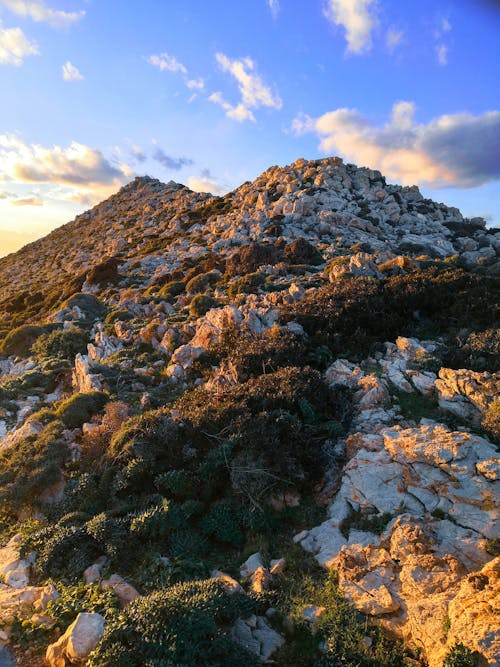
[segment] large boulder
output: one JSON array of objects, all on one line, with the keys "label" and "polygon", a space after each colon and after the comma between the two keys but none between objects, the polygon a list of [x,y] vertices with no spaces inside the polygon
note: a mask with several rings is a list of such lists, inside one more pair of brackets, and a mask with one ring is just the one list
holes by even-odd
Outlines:
[{"label": "large boulder", "polygon": [[464,369],[456,370],[445,368],[441,368],[438,379],[435,384],[439,397],[439,404],[442,409],[449,412],[468,423],[479,425],[482,416],[494,399],[500,395],[500,373],[476,372]]},{"label": "large boulder", "polygon": [[48,646],[46,653],[46,661],[50,667],[64,667],[67,665],[83,662],[97,645],[101,638],[104,632],[105,620],[103,616],[97,613],[84,613],[79,613],[75,620],[68,628],[58,641]]}]

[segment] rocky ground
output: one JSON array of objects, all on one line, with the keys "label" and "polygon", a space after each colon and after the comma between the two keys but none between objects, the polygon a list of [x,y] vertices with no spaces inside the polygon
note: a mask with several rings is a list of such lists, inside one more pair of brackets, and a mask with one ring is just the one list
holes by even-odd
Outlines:
[{"label": "rocky ground", "polygon": [[12,646],[25,664],[45,664],[157,665],[160,657],[185,665],[234,665],[271,661],[283,665],[498,665],[498,498],[500,417],[499,332],[500,231],[488,229],[480,218],[464,219],[458,210],[423,198],[418,189],[387,184],[381,173],[330,158],[273,168],[223,198],[195,193],[178,184],[138,178],[105,202],[0,263],[0,642]]}]

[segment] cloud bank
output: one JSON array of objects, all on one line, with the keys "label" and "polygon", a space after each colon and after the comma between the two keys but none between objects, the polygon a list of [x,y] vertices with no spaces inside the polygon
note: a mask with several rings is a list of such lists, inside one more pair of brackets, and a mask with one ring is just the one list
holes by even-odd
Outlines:
[{"label": "cloud bank", "polygon": [[325,153],[338,153],[349,161],[377,169],[390,178],[405,185],[422,184],[432,188],[451,186],[465,188],[478,186],[488,182],[500,179],[500,111],[493,111],[475,116],[468,113],[442,115],[422,125],[414,120],[415,106],[412,102],[401,101],[394,104],[388,122],[382,126],[377,126],[355,109],[341,108],[326,113],[317,118],[312,118],[304,114],[297,116],[291,125],[294,133],[315,132],[320,140],[319,149]]},{"label": "cloud bank", "polygon": [[0,139],[0,181],[17,183],[59,186],[61,190],[57,198],[86,204],[99,201],[114,192],[131,178],[132,170],[125,164],[112,164],[100,151],[74,141],[67,147],[54,146],[49,148],[36,144],[28,144],[15,134],[1,134]]}]

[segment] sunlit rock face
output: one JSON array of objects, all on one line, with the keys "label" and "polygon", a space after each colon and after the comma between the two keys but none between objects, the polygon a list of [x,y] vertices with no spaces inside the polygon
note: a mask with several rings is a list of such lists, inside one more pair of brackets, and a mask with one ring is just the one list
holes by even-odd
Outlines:
[{"label": "sunlit rock face", "polygon": [[[402,418],[391,411],[389,393],[373,390],[385,381],[346,360],[337,360],[325,371],[325,377],[332,386],[344,385],[353,389],[358,413],[346,442],[348,461],[337,475],[339,488],[328,510],[329,520],[299,536],[303,547],[314,553],[319,563],[336,571],[343,591],[358,610],[374,618],[406,640],[423,649],[431,667],[440,667],[451,646],[461,642],[478,652],[491,664],[497,664],[500,653],[495,627],[495,600],[499,592],[499,558],[492,559],[491,546],[499,531],[498,502],[500,487],[500,463],[497,447],[486,439],[465,430],[454,430],[439,422],[423,418],[418,425],[406,428],[396,422]],[[383,371],[392,390],[432,396],[434,383],[440,406],[445,394],[448,401],[459,406],[453,413],[468,422],[477,422],[497,395],[498,374],[480,373],[442,368],[437,379],[435,374],[422,374],[412,362],[438,349],[434,344],[400,337],[395,344],[389,343],[371,371]],[[385,412],[384,424],[372,419],[372,410],[366,411],[367,402]]]}]

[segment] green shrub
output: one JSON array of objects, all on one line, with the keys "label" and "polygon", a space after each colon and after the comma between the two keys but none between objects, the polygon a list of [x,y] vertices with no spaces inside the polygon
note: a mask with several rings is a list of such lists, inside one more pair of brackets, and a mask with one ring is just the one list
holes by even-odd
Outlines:
[{"label": "green shrub", "polygon": [[242,246],[230,257],[226,260],[226,272],[229,277],[240,276],[255,272],[260,266],[269,264],[274,265],[280,261],[282,256],[278,249],[272,244],[268,244],[250,243],[250,244]]},{"label": "green shrub", "polygon": [[88,336],[83,330],[73,327],[70,328],[57,330],[40,335],[32,347],[32,351],[39,359],[48,358],[65,359],[73,361],[77,353],[86,353],[89,340]]},{"label": "green shrub", "polygon": [[76,307],[82,312],[82,325],[92,325],[96,320],[100,320],[104,319],[107,313],[107,308],[98,298],[91,294],[78,293],[73,295],[65,301],[59,306],[60,310],[65,308],[72,309]]},{"label": "green shrub", "polygon": [[458,643],[453,646],[445,658],[443,663],[443,667],[476,667],[478,664],[475,653],[462,644]]},{"label": "green shrub", "polygon": [[[341,665],[361,667],[402,667],[406,664],[403,649],[401,645],[386,638],[379,627],[367,624],[366,620],[342,595],[333,572],[326,574],[320,573],[315,577],[308,573],[304,563],[299,561],[294,572],[292,563],[282,576],[282,583],[278,596],[278,608],[285,617],[291,617],[295,624],[294,634],[289,639],[280,656],[284,664],[301,664],[300,659],[308,659],[313,667],[336,667]],[[313,631],[301,614],[305,606],[315,604],[326,609],[315,622]],[[366,636],[370,639],[370,643],[365,643]],[[320,653],[319,647],[321,643],[324,648]]]},{"label": "green shrub", "polygon": [[116,620],[112,619],[106,628],[103,638],[88,660],[88,667],[112,667],[129,665],[135,667],[152,664],[174,665],[233,667],[236,663],[242,667],[255,667],[258,663],[256,658],[233,642],[224,628],[236,619],[245,605],[240,601],[243,595],[228,596],[220,582],[208,580],[178,584],[135,600],[125,608]]},{"label": "green shrub", "polygon": [[121,277],[117,270],[120,264],[118,257],[108,257],[101,262],[93,266],[86,276],[86,282],[103,287],[110,284],[115,285],[118,283]]},{"label": "green shrub", "polygon": [[112,589],[102,589],[98,584],[86,584],[82,582],[75,584],[66,585],[61,582],[57,582],[57,590],[60,596],[55,600],[49,602],[47,606],[47,613],[56,620],[57,624],[63,632],[75,620],[79,613],[86,612],[102,614],[107,619],[112,618],[117,612],[119,608],[119,602],[117,597]]},{"label": "green shrub", "polygon": [[204,294],[196,294],[192,300],[189,307],[189,312],[191,316],[196,318],[200,317],[204,315],[211,309],[217,306],[217,302],[214,298]]},{"label": "green shrub", "polygon": [[11,330],[0,343],[0,354],[5,355],[10,355],[25,356],[29,355],[32,345],[36,342],[37,338],[47,331],[46,327],[28,325],[24,325]]},{"label": "green shrub", "polygon": [[123,309],[117,309],[119,310],[114,310],[109,313],[108,314],[105,319],[105,323],[108,325],[111,325],[118,321],[129,321],[134,318],[130,311]]},{"label": "green shrub", "polygon": [[140,540],[156,540],[166,536],[171,529],[171,523],[169,515],[169,503],[165,499],[161,505],[146,510],[134,517],[131,522],[130,529]]},{"label": "green shrub", "polygon": [[158,293],[158,296],[164,299],[172,299],[177,296],[183,293],[186,287],[186,283],[182,281],[171,281],[166,284],[162,286]]},{"label": "green shrub", "polygon": [[59,403],[55,409],[55,413],[64,423],[67,427],[72,429],[82,426],[83,423],[88,422],[93,415],[101,411],[104,407],[109,398],[107,394],[100,392],[91,392],[89,393],[76,393]]},{"label": "green shrub", "polygon": [[220,280],[220,271],[211,271],[209,272],[196,275],[187,282],[185,289],[188,294],[197,294],[202,293],[217,284]]},{"label": "green shrub", "polygon": [[53,422],[36,435],[31,435],[17,443],[15,447],[11,447],[0,451],[0,498],[16,506],[36,501],[42,493],[57,483],[61,480],[61,469],[70,454],[66,444],[60,437],[63,426],[60,422]]},{"label": "green shrub", "polygon": [[231,282],[227,289],[227,294],[230,298],[234,298],[239,294],[244,294],[257,293],[260,287],[265,284],[266,280],[265,275],[259,272],[254,272],[241,277]]},{"label": "green shrub", "polygon": [[98,544],[87,532],[83,527],[60,527],[56,526],[46,530],[33,537],[32,542],[36,542],[38,537],[38,546],[37,569],[41,576],[45,578],[61,579],[70,582],[75,582],[81,577],[85,569],[103,554]]},{"label": "green shrub", "polygon": [[499,319],[500,305],[498,300],[490,296],[499,293],[500,277],[467,273],[462,270],[432,266],[406,275],[393,276],[380,280],[358,277],[348,279],[321,287],[295,304],[283,306],[281,310],[283,321],[297,321],[311,338],[311,346],[327,345],[335,355],[340,354],[349,358],[364,358],[376,341],[394,340],[398,335],[410,335],[424,338],[444,334],[452,335],[464,327],[482,329]]},{"label": "green shrub", "polygon": [[163,461],[163,469],[177,468],[185,458],[183,448],[185,443],[182,427],[171,419],[163,410],[153,410],[127,420],[111,439],[109,456],[128,458],[136,457],[155,462],[157,458]]},{"label": "green shrub", "polygon": [[213,506],[205,516],[202,521],[202,528],[206,535],[214,538],[220,541],[237,547],[242,545],[243,537],[240,521],[238,516],[231,506],[224,502],[222,502]]}]

